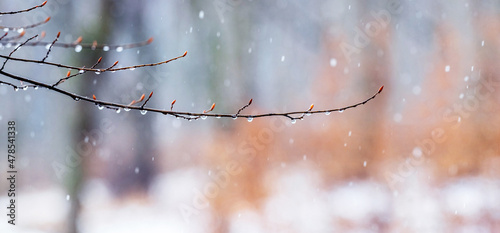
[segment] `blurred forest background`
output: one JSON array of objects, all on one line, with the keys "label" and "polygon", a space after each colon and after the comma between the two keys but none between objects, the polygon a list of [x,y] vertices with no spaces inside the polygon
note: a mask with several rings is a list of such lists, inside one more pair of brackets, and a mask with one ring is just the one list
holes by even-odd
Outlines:
[{"label": "blurred forest background", "polygon": [[[266,1],[238,0],[183,1],[137,0],[49,0],[46,6],[29,13],[0,17],[1,26],[22,26],[51,18],[49,23],[28,31],[26,37],[46,30],[48,42],[61,30],[61,41],[70,43],[82,35],[84,43],[124,44],[155,38],[149,46],[121,51],[98,51],[55,48],[48,61],[77,66],[90,66],[102,55],[104,68],[119,60],[121,66],[158,62],[189,52],[186,57],[166,65],[123,72],[84,75],[60,85],[74,92],[115,102],[126,103],[155,91],[149,107],[167,108],[175,98],[177,110],[200,112],[217,102],[215,112],[234,113],[252,97],[254,104],[244,112],[253,113],[305,110],[314,102],[316,109],[341,107],[366,99],[385,84],[384,92],[370,103],[344,112],[310,116],[294,124],[285,118],[261,118],[248,122],[244,119],[209,119],[189,122],[158,114],[104,110],[43,89],[15,92],[11,87],[0,86],[0,146],[5,149],[7,120],[16,120],[18,127],[18,226],[8,226],[4,213],[0,225],[0,232],[76,232],[89,233],[134,232],[500,232],[500,161],[499,72],[495,64],[500,58],[500,4],[493,0],[425,1],[288,0]],[[53,82],[65,76],[67,70],[44,66],[9,62],[5,70],[37,80]],[[0,11],[13,11],[41,4],[38,0],[1,0]],[[42,47],[24,47],[14,56],[41,59],[47,51]],[[0,203],[5,211],[8,181],[3,177],[0,181]],[[6,161],[3,157],[0,172],[5,177]],[[2,45],[0,53],[7,54],[12,50]]]}]

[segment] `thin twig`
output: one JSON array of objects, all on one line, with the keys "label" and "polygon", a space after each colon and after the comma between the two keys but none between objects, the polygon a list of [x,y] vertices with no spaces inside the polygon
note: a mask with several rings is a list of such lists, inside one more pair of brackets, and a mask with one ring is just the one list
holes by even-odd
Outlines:
[{"label": "thin twig", "polygon": [[[8,34],[8,32],[4,32],[6,33],[4,35],[0,37],[0,40],[4,39]],[[8,40],[10,39],[5,39]]]},{"label": "thin twig", "polygon": [[145,101],[141,106],[141,109],[144,108],[144,107],[151,98],[153,94],[153,90],[149,95],[147,99]]},{"label": "thin twig", "polygon": [[[77,46],[83,49],[89,49],[93,50],[100,49],[104,51],[122,51],[122,50],[134,48],[141,47],[145,46],[149,44],[153,41],[153,38],[149,38],[148,40],[140,42],[135,43],[123,44],[114,45],[100,44],[96,43],[98,42],[90,43],[74,43],[76,42],[69,43],[64,43],[60,42],[53,45],[54,47],[69,48],[76,48]],[[46,46],[52,43],[50,42],[32,42],[34,43],[29,43],[25,45],[27,46]],[[0,43],[0,44],[4,44],[7,42],[2,42],[4,43]],[[3,28],[1,27],[0,27],[1,30]],[[19,28],[14,28],[17,29],[21,29]]]},{"label": "thin twig", "polygon": [[249,103],[239,109],[235,115],[236,117],[239,116],[240,112],[244,110],[245,108],[249,107],[252,103],[253,99],[250,99]]},{"label": "thin twig", "polygon": [[21,13],[28,12],[37,8],[43,7],[47,2],[48,1],[44,1],[42,4],[26,9],[17,11],[5,12],[0,12],[0,15],[17,14]]},{"label": "thin twig", "polygon": [[15,52],[31,40],[37,37],[39,35],[36,35],[32,37],[26,40],[26,41],[19,45],[12,51],[10,53],[7,57],[5,61],[3,63],[2,68],[1,66],[0,70],[3,70],[4,69],[6,64],[14,52]]},{"label": "thin twig", "polygon": [[[52,86],[54,87],[59,85],[68,80],[72,78],[80,75],[85,73],[87,71],[81,70],[76,73],[71,75],[71,69],[66,76],[66,77],[60,79],[55,83]],[[101,56],[98,60],[92,67],[93,68],[99,64],[101,62],[102,58]]]},{"label": "thin twig", "polygon": [[45,61],[48,57],[51,51],[54,44],[56,43],[60,36],[60,32],[59,31],[56,37],[50,45],[49,44],[48,50],[45,56],[41,61],[43,64]]},{"label": "thin twig", "polygon": [[[202,119],[210,117],[217,118],[235,118],[235,114],[200,113],[188,112],[183,112],[152,108],[148,108],[143,106],[139,106],[127,105],[105,101],[75,94],[51,85],[11,74],[0,69],[0,74],[17,80],[33,84],[36,87],[42,87],[70,97],[75,100],[80,100],[91,103],[104,108],[115,110],[121,109],[132,110],[145,111],[159,113],[189,120],[195,120],[203,117]],[[301,119],[298,117],[293,117],[294,115],[305,114],[309,115],[336,112],[340,112],[363,105],[377,97],[383,90],[384,86],[382,86],[374,95],[358,103],[343,107],[324,110],[310,111],[301,111],[277,113],[268,113],[249,115],[246,114],[237,116],[241,118],[248,118],[255,119],[253,118],[272,117],[274,116],[279,117],[285,117],[294,120]],[[211,111],[215,105],[212,105]]]},{"label": "thin twig", "polygon": [[[102,69],[89,68],[79,67],[66,65],[55,63],[37,60],[19,58],[4,56],[6,55],[0,55],[0,58],[4,58],[16,61],[31,63],[35,63],[64,68],[75,70],[79,70],[95,72],[100,72],[101,70]],[[156,63],[152,63],[139,65],[130,66],[118,68],[106,70],[108,72],[127,70],[132,70],[138,68],[148,67],[162,65],[184,57],[187,55],[187,50],[183,55],[167,60]]]},{"label": "thin twig", "polygon": [[46,23],[49,21],[50,21],[51,17],[49,17],[45,19],[46,20],[34,24],[28,25],[17,27],[8,27],[0,26],[0,30],[9,31],[16,31],[20,29],[24,29],[23,30],[37,27]]}]

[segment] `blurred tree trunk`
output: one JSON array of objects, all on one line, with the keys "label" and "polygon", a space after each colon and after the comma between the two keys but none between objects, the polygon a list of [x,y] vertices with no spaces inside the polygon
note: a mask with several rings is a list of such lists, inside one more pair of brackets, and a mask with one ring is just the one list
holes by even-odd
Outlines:
[{"label": "blurred tree trunk", "polygon": [[[95,144],[91,153],[82,158],[82,164],[75,169],[70,178],[69,188],[71,197],[71,203],[70,220],[68,224],[68,232],[75,233],[79,232],[77,225],[80,208],[80,201],[79,196],[81,190],[81,186],[87,176],[89,160],[96,157]],[[88,104],[79,104],[79,113],[75,115],[80,116],[75,124],[73,132],[78,132],[73,134],[74,142],[71,148],[76,148],[82,140],[86,141],[82,132],[88,132],[98,128],[98,117],[96,113],[97,109],[95,106]],[[108,37],[110,30],[107,23],[110,19],[110,14],[107,14],[105,10],[107,5],[107,1],[102,1],[103,8],[99,8],[104,10],[98,14],[102,17],[99,24],[92,28],[92,31],[83,31],[85,38],[90,38],[99,42],[104,42],[109,41]],[[79,87],[77,92],[89,96],[93,93],[98,93],[100,88],[103,88],[103,85],[93,85],[95,77],[92,78],[90,73],[86,75],[74,80]],[[99,51],[83,50],[78,55],[74,55],[75,59],[75,64],[80,64],[88,66],[95,63],[101,55]],[[78,28],[81,28],[81,22],[75,22],[74,17],[69,16],[65,18],[71,21],[70,25],[80,25]],[[76,7],[72,7],[72,14],[78,14],[79,9]],[[94,143],[91,137],[87,143]]]},{"label": "blurred tree trunk", "polygon": [[[78,197],[83,181],[93,176],[100,176],[107,180],[115,194],[121,195],[131,191],[146,191],[154,172],[153,164],[151,160],[153,151],[151,127],[151,114],[143,116],[134,112],[127,113],[122,111],[123,115],[113,114],[108,117],[113,123],[113,128],[118,129],[128,126],[133,130],[123,134],[116,130],[108,134],[103,134],[103,138],[98,142],[89,141],[93,149],[90,154],[82,158],[82,165],[76,168],[69,179],[68,189],[71,196],[71,211],[68,232],[78,233],[77,224],[80,202]],[[101,43],[110,44],[115,43],[119,44],[145,40],[145,35],[142,31],[142,2],[132,1],[101,0],[99,8],[102,12],[97,13],[98,23],[83,32],[84,40],[95,40]],[[116,75],[105,73],[98,75],[88,73],[75,81],[79,88],[77,92],[89,96],[93,94],[101,96],[105,93],[121,93],[117,84]],[[99,112],[95,106],[88,104],[80,104],[79,117],[73,131],[80,133],[75,134],[72,148],[76,148],[78,144],[83,140],[81,132],[89,132],[99,129],[102,120],[107,112]],[[75,64],[89,65],[93,64],[103,55],[103,60],[100,64],[108,64],[113,51],[105,52],[97,50],[83,50],[76,57]],[[106,161],[98,158],[99,144],[108,144],[103,141],[116,142],[110,149],[112,155],[111,159]],[[129,32],[134,38],[114,40],[112,38],[125,38],[117,35],[121,31]],[[136,71],[130,75],[141,77],[140,73]],[[148,54],[137,55],[139,60]],[[80,25],[80,22],[73,22],[69,25]],[[75,6],[73,14],[79,13]],[[125,91],[135,88],[134,84]],[[73,17],[66,17],[70,20],[76,21]],[[124,143],[131,140],[132,144]],[[137,33],[130,33],[131,29]],[[93,83],[98,79],[97,85]],[[105,165],[97,163],[106,163]]]},{"label": "blurred tree trunk", "polygon": [[[115,114],[109,116],[120,120],[113,123],[119,128],[123,127],[130,128],[124,135],[116,132],[107,136],[107,140],[115,147],[110,149],[113,156],[124,163],[116,163],[112,161],[108,165],[107,172],[109,181],[115,194],[120,195],[133,191],[146,192],[154,172],[154,168],[152,158],[154,142],[151,124],[153,118],[152,114],[141,115],[136,112],[123,113],[125,117]],[[142,2],[132,1],[103,0],[103,17],[107,17],[107,24],[110,30],[100,32],[113,35],[114,40],[107,40],[119,44],[145,40],[148,36],[143,30],[142,14],[144,6]],[[146,77],[145,70],[141,69],[133,72],[126,71],[137,83],[131,83],[122,87],[116,87],[117,75],[110,74],[110,77],[102,80],[100,87],[104,86],[110,89],[114,89],[113,93],[129,92],[135,88],[138,83],[144,82],[143,78]],[[143,53],[139,53],[138,55],[134,55],[140,63],[146,63],[141,61],[149,61],[148,56],[154,56],[153,54]],[[144,88],[140,92],[148,94],[152,91]],[[131,37],[125,36],[123,32],[133,36]],[[126,144],[127,141],[131,141],[131,144]],[[137,99],[140,96],[132,96]],[[117,89],[124,88],[124,90],[115,90]]]}]

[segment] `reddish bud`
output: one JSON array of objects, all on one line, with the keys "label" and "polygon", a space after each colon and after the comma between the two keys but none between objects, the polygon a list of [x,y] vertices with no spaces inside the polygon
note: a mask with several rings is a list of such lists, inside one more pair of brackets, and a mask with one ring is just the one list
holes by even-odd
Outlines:
[{"label": "reddish bud", "polygon": [[46,36],[46,32],[44,30],[43,32],[42,30],[40,39],[42,39]]},{"label": "reddish bud", "polygon": [[152,97],[153,93],[153,90],[149,95],[148,99]]},{"label": "reddish bud", "polygon": [[81,36],[77,38],[73,43],[74,44],[78,44],[82,42],[82,37]]},{"label": "reddish bud", "polygon": [[59,38],[61,33],[62,32],[58,32],[57,36],[55,37]]},{"label": "reddish bud", "polygon": [[71,75],[71,71],[68,71],[66,77],[69,77]]},{"label": "reddish bud", "polygon": [[113,67],[117,65],[119,61],[117,61],[112,65]]},{"label": "reddish bud", "polygon": [[203,113],[204,114],[212,111],[215,107],[215,103],[214,102],[209,110],[204,110]]},{"label": "reddish bud", "polygon": [[96,96],[94,95],[92,96],[94,100],[96,100]]},{"label": "reddish bud", "polygon": [[52,17],[47,17],[45,21],[44,20],[45,23],[49,21],[51,18]]},{"label": "reddish bud", "polygon": [[152,37],[147,40],[147,44],[149,44],[153,42],[153,37]]},{"label": "reddish bud", "polygon": [[250,105],[251,105],[253,100],[254,99],[250,99],[249,103],[247,104]]},{"label": "reddish bud", "polygon": [[136,103],[136,100],[135,100],[131,101],[132,102],[128,105],[130,106]]},{"label": "reddish bud", "polygon": [[175,98],[171,103],[171,107],[170,110],[172,110],[174,105],[176,102]]},{"label": "reddish bud", "polygon": [[26,31],[24,30],[18,35],[21,37],[23,37],[25,35]]},{"label": "reddish bud", "polygon": [[311,105],[308,111],[310,111],[314,108],[314,104],[311,104]]},{"label": "reddish bud", "polygon": [[98,63],[100,63],[102,61],[102,57],[100,57],[97,62]]},{"label": "reddish bud", "polygon": [[144,100],[145,96],[145,94],[142,94],[139,100],[139,102]]},{"label": "reddish bud", "polygon": [[187,55],[187,51],[184,51],[186,52],[182,55],[183,57]]},{"label": "reddish bud", "polygon": [[47,2],[48,1],[44,1],[40,6],[41,7],[43,7]]},{"label": "reddish bud", "polygon": [[381,86],[378,91],[378,93],[381,93],[384,87],[385,86]]}]

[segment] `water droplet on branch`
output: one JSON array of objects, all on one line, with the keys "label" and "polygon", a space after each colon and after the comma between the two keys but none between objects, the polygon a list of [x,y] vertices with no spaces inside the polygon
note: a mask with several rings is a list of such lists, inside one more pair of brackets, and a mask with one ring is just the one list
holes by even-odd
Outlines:
[{"label": "water droplet on branch", "polygon": [[75,48],[75,52],[81,52],[83,47],[80,45],[76,45]]}]

